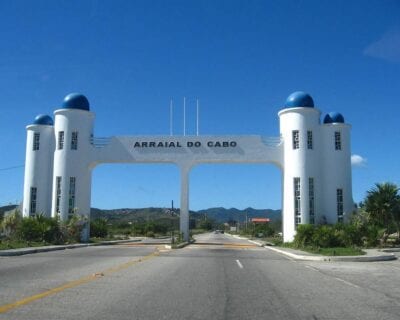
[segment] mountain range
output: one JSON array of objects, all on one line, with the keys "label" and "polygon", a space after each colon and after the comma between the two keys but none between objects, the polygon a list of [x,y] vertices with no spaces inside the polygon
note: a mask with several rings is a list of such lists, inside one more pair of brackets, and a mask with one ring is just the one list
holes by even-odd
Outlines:
[{"label": "mountain range", "polygon": [[[272,221],[277,221],[281,220],[281,210],[263,209],[255,209],[250,207],[245,209],[215,207],[217,208],[210,208],[197,211],[190,211],[191,218],[198,219],[207,218],[212,219],[219,223],[222,223],[230,221],[236,221],[243,222],[247,219],[258,217],[259,218],[268,218]],[[162,218],[167,218],[176,216],[180,213],[178,208],[173,211],[169,210],[171,209],[150,207],[135,209],[131,208],[111,209],[105,209],[91,208],[91,219],[104,218],[110,221],[118,221],[118,222],[154,220]],[[10,205],[8,206],[0,207],[0,217],[1,219],[5,212],[15,209],[16,205]]]}]

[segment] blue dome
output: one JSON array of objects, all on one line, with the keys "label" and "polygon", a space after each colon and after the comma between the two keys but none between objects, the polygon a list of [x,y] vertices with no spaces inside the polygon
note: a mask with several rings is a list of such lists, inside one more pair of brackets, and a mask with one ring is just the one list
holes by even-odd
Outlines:
[{"label": "blue dome", "polygon": [[327,114],[326,114],[323,121],[324,124],[337,123],[344,123],[344,119],[343,115],[337,112],[331,112]]},{"label": "blue dome", "polygon": [[89,102],[87,98],[83,95],[78,93],[71,93],[64,98],[62,106],[63,108],[72,109],[77,109],[89,111],[90,109]]},{"label": "blue dome", "polygon": [[53,119],[48,115],[37,115],[34,120],[33,124],[38,125],[48,125],[53,126],[54,124]]},{"label": "blue dome", "polygon": [[285,105],[285,107],[289,108],[300,107],[314,107],[314,103],[312,97],[308,94],[304,92],[300,91],[299,91],[292,93],[287,99]]}]

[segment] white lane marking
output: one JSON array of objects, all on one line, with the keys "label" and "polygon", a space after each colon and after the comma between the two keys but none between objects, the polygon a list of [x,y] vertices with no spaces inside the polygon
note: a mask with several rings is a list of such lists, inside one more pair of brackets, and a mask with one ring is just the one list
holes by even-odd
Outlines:
[{"label": "white lane marking", "polygon": [[355,288],[361,288],[361,287],[357,285],[345,280],[338,277],[328,275],[322,272],[318,269],[312,266],[306,265],[304,266],[307,268],[313,270],[321,274],[322,275],[329,276],[339,281]]},{"label": "white lane marking", "polygon": [[236,261],[239,267],[239,268],[243,269],[244,268],[240,261],[237,259]]},{"label": "white lane marking", "polygon": [[317,268],[307,265],[304,266],[307,268],[313,270],[320,273],[320,269],[319,271]]},{"label": "white lane marking", "polygon": [[345,280],[337,277],[334,277],[335,279],[342,282],[355,288],[360,288],[359,286]]}]

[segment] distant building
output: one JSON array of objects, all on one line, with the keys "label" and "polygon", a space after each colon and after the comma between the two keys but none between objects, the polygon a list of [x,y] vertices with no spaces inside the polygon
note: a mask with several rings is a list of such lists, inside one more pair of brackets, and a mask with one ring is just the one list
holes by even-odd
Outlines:
[{"label": "distant building", "polygon": [[252,223],[257,224],[266,224],[270,222],[270,219],[268,218],[252,218],[251,221]]}]

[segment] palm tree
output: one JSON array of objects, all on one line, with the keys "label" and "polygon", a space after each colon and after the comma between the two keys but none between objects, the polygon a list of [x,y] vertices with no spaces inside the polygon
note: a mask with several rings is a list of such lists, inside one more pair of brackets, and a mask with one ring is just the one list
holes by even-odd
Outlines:
[{"label": "palm tree", "polygon": [[386,228],[387,233],[389,233],[389,227],[391,222],[396,225],[397,232],[399,238],[400,222],[400,202],[399,187],[395,184],[386,182],[384,183],[376,183],[374,188],[368,191],[367,192],[367,196],[365,200],[365,207],[366,211],[370,213],[373,219]]}]

